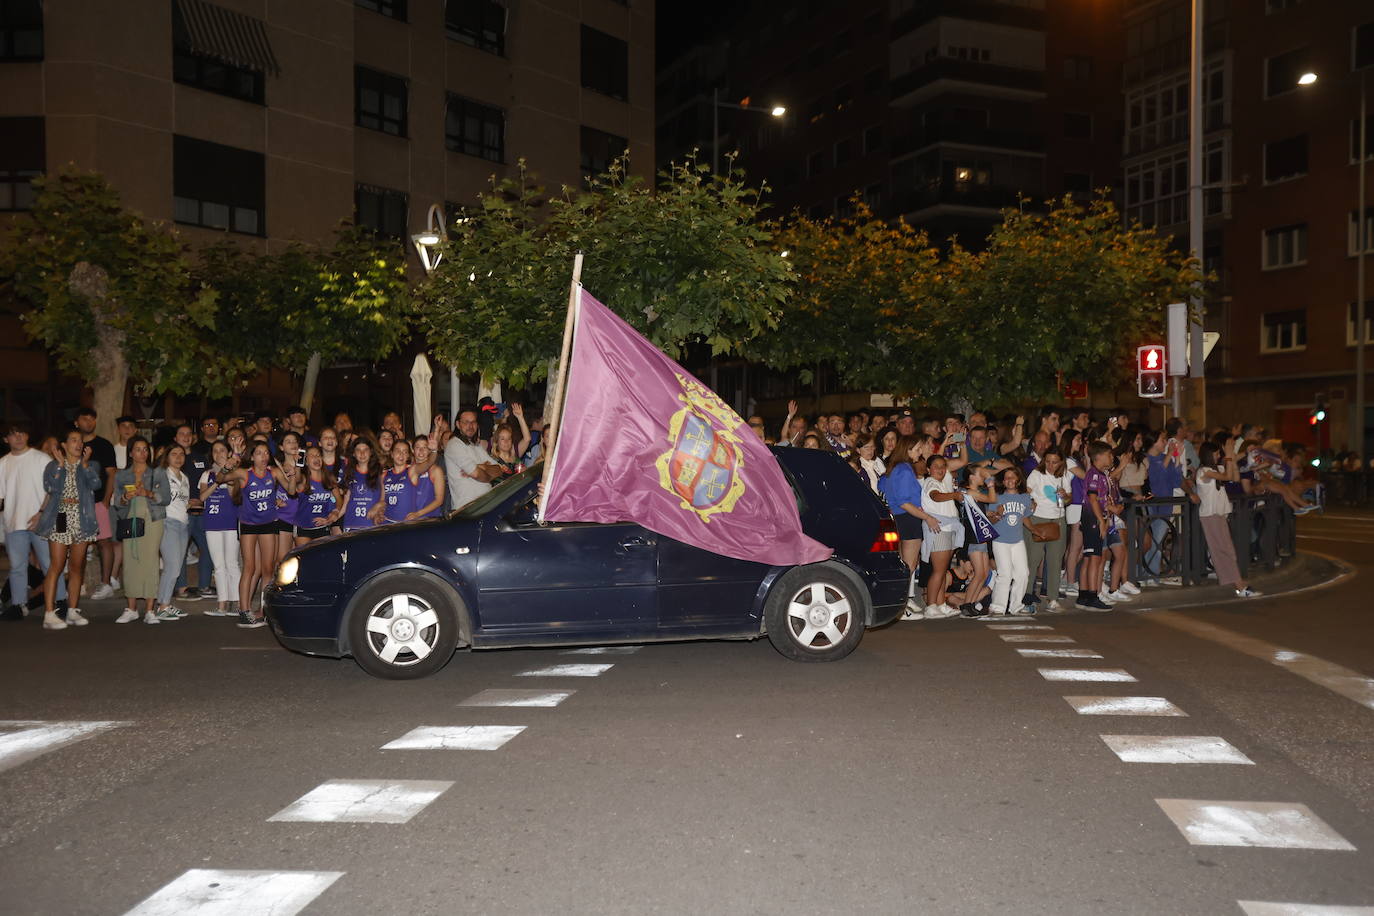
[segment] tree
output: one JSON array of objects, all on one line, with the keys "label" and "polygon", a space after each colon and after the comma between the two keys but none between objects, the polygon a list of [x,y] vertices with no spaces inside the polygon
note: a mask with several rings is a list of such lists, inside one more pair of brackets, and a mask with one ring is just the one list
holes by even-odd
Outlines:
[{"label": "tree", "polygon": [[564,188],[562,196],[550,198],[530,181],[522,161],[518,178],[494,182],[492,190],[479,196],[476,211],[456,223],[440,250],[444,259],[417,294],[422,324],[438,359],[522,386],[545,377],[559,352],[574,253],[585,252],[584,286],[661,348],[678,357],[689,344],[705,343],[713,354],[743,353],[746,343],[775,328],[794,278],[789,264],[775,249],[771,228],[759,220],[761,189],[747,189],[735,175],[712,175],[706,166],[691,161],[663,173],[656,188],[616,163],[581,193]]},{"label": "tree", "polygon": [[11,224],[0,239],[0,277],[27,306],[22,318],[27,332],[54,353],[60,369],[85,381],[92,388],[102,433],[112,435],[114,419],[123,412],[124,395],[131,375],[138,391],[187,393],[203,390],[207,373],[199,335],[214,322],[214,292],[193,280],[185,246],[161,224],[149,224],[122,206],[117,193],[97,174],[70,168],[34,181],[38,191],[33,210]]}]

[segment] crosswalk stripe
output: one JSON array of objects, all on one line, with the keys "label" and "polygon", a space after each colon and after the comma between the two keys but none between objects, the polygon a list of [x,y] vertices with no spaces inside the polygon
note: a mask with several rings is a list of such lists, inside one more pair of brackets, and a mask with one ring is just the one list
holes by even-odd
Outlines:
[{"label": "crosswalk stripe", "polygon": [[643,647],[639,645],[630,645],[626,646],[609,646],[589,647],[567,650],[560,652],[561,655],[629,655],[637,652]]},{"label": "crosswalk stripe", "polygon": [[1050,631],[1054,628],[1048,625],[1036,624],[994,624],[988,626],[987,629],[1001,631]]},{"label": "crosswalk stripe", "polygon": [[56,722],[23,720],[0,721],[0,730],[16,729],[7,733],[0,733],[0,771],[14,767],[56,749],[91,737],[101,732],[133,724],[127,721],[60,721]]},{"label": "crosswalk stripe", "polygon": [[542,690],[498,689],[494,688],[482,690],[457,705],[468,707],[555,707],[576,692],[572,690],[548,691]]},{"label": "crosswalk stripe", "polygon": [[328,780],[267,819],[274,822],[406,823],[454,784],[448,781],[413,780]]},{"label": "crosswalk stripe", "polygon": [[526,677],[594,677],[599,676],[612,668],[614,664],[561,664],[520,672],[515,676]]},{"label": "crosswalk stripe", "polygon": [[126,916],[295,916],[345,873],[329,871],[270,871],[190,869],[127,912]]},{"label": "crosswalk stripe", "polygon": [[401,737],[383,745],[381,749],[436,750],[496,750],[525,730],[526,726],[483,725],[479,726],[421,726],[413,729]]},{"label": "crosswalk stripe", "polygon": [[1156,803],[1192,845],[1307,849],[1320,850],[1354,851],[1355,847],[1314,814],[1307,806],[1300,803],[1215,801],[1183,799],[1156,799]]},{"label": "crosswalk stripe", "polygon": [[1081,715],[1165,716],[1187,717],[1187,713],[1163,697],[1125,696],[1065,696],[1064,699]]},{"label": "crosswalk stripe", "polygon": [[1212,736],[1105,735],[1101,735],[1102,740],[1124,762],[1155,763],[1189,763],[1253,765],[1253,761],[1223,738]]},{"label": "crosswalk stripe", "polygon": [[1000,639],[1009,643],[1056,643],[1061,644],[1074,643],[1075,639],[1069,636],[1058,634],[1000,634]]},{"label": "crosswalk stripe", "polygon": [[1135,682],[1135,678],[1123,669],[1077,669],[1039,668],[1039,673],[1048,681],[1114,682]]},{"label": "crosswalk stripe", "polygon": [[1374,907],[1364,906],[1346,906],[1288,902],[1243,901],[1236,901],[1246,916],[1374,916]]},{"label": "crosswalk stripe", "polygon": [[1102,655],[1091,649],[1085,648],[1017,648],[1017,652],[1020,656],[1033,658],[1042,657],[1079,658],[1102,659]]}]

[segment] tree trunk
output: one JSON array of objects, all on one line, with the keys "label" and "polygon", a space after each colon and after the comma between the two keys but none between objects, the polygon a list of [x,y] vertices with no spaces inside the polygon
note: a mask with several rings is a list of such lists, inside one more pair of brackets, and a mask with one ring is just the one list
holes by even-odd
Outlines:
[{"label": "tree trunk", "polygon": [[310,416],[321,365],[321,355],[317,353],[311,356],[308,362],[303,383],[300,405],[305,411],[308,418]]},{"label": "tree trunk", "polygon": [[102,268],[83,261],[74,265],[68,281],[72,290],[92,303],[97,342],[92,354],[94,377],[88,381],[93,391],[93,406],[97,413],[96,433],[112,441],[116,438],[116,418],[123,414],[129,372],[124,350],[124,334],[112,327],[105,316],[118,306],[109,301],[107,272]]}]

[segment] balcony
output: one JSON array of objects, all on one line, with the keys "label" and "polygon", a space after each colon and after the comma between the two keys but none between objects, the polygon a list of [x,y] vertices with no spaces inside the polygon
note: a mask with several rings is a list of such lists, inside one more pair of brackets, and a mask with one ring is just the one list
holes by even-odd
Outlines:
[{"label": "balcony", "polygon": [[927,86],[941,80],[951,80],[969,84],[978,84],[1004,90],[1016,95],[1044,94],[1044,71],[1000,66],[986,63],[941,57],[894,78],[891,83],[891,104],[910,103],[916,99],[904,100],[903,96],[910,95]]},{"label": "balcony", "polygon": [[895,210],[900,213],[911,213],[939,206],[958,206],[996,211],[1016,205],[1020,191],[1007,187],[991,185],[963,185],[935,182],[925,187],[896,192],[894,196]]},{"label": "balcony", "polygon": [[892,144],[892,157],[896,157],[937,144],[957,144],[1020,152],[1042,152],[1044,144],[1043,135],[1035,132],[1009,130],[962,124],[940,124],[921,128],[912,133],[896,137]]},{"label": "balcony", "polygon": [[947,17],[1038,30],[1044,30],[1045,15],[1044,10],[1000,3],[995,0],[919,0],[912,9],[893,22],[891,33],[893,39],[909,33],[937,17]]}]

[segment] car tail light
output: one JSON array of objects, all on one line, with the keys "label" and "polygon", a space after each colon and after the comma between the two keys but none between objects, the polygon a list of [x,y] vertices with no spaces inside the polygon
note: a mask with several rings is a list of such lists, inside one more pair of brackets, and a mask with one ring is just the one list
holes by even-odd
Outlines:
[{"label": "car tail light", "polygon": [[890,518],[880,519],[878,534],[869,551],[875,553],[886,552],[894,552],[898,550],[900,538],[895,522]]}]

